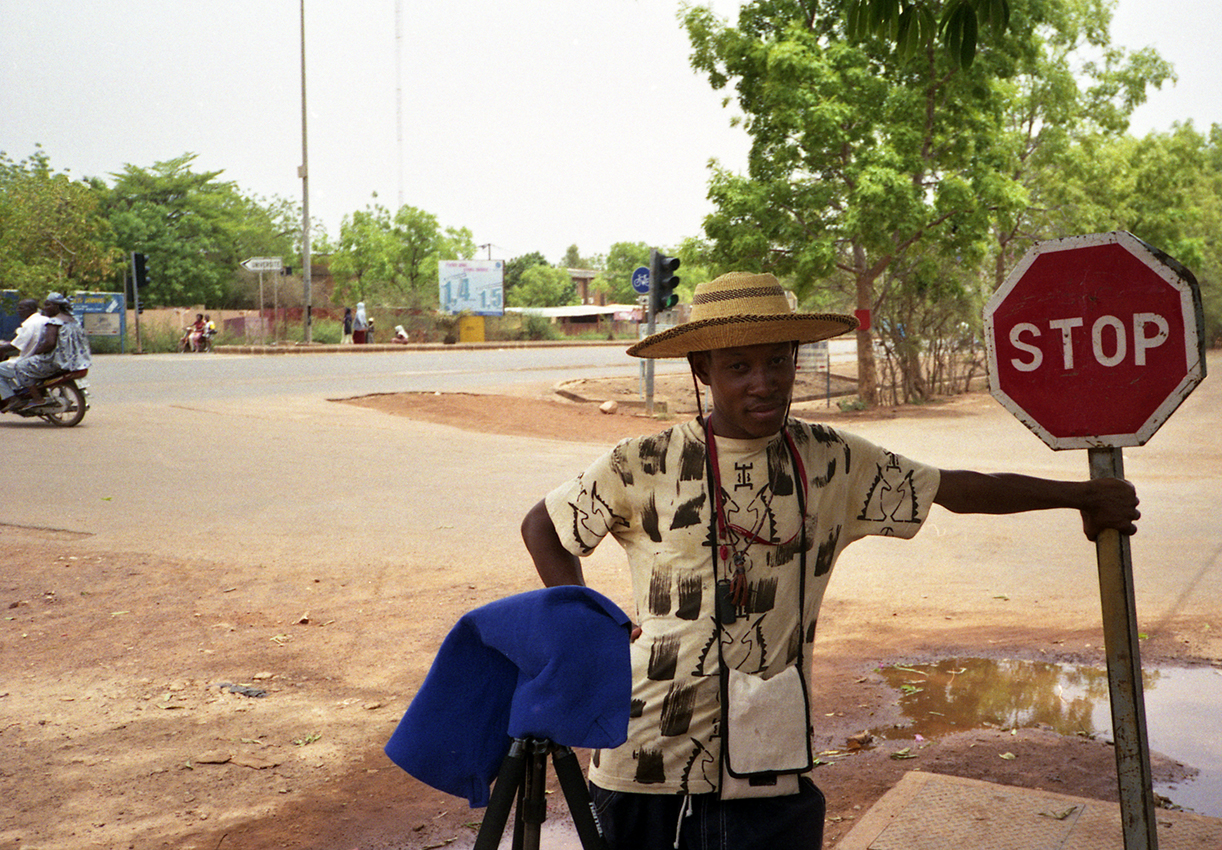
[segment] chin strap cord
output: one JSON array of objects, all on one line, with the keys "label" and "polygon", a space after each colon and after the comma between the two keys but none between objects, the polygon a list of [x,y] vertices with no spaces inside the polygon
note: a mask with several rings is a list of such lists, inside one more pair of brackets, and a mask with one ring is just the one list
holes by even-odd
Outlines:
[{"label": "chin strap cord", "polygon": [[681,834],[684,820],[692,815],[693,809],[691,795],[685,795],[680,810],[676,829],[674,845],[675,850],[679,850],[681,841]]}]

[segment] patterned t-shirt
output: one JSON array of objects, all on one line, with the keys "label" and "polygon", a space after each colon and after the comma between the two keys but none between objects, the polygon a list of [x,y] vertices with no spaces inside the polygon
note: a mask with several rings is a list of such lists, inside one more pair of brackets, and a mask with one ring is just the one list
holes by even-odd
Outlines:
[{"label": "patterned t-shirt", "polygon": [[[911,538],[924,522],[940,481],[937,469],[907,460],[850,434],[793,419],[786,425],[807,476],[806,577],[804,592],[799,578],[801,540],[796,473],[783,435],[747,441],[716,437],[716,454],[726,524],[739,530],[717,534],[712,521],[715,505],[709,494],[704,430],[696,419],[651,436],[624,440],[580,475],[547,495],[546,506],[564,546],[576,555],[587,555],[610,533],[626,551],[633,583],[636,617],[643,634],[632,644],[633,696],[627,743],[615,749],[593,753],[589,778],[605,789],[651,793],[703,793],[718,790],[720,771],[720,663],[767,678],[804,659],[808,664],[816,620],[832,567],[846,545],[869,534]],[[740,552],[747,589],[718,626],[715,609],[719,581],[724,595]],[[798,621],[799,596],[803,595],[805,611]]]}]

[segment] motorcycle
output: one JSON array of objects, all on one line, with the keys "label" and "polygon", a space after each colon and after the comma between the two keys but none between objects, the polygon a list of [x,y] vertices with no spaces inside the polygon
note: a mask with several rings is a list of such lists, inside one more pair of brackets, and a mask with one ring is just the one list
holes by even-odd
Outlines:
[{"label": "motorcycle", "polygon": [[37,405],[24,407],[9,411],[23,417],[37,417],[59,427],[73,427],[81,422],[89,408],[88,395],[89,382],[87,378],[88,369],[67,372],[62,372],[41,381],[33,387],[42,393],[43,401]]},{"label": "motorcycle", "polygon": [[179,353],[187,353],[191,352],[208,353],[213,350],[213,340],[216,334],[216,330],[208,329],[201,334],[198,348],[194,348],[192,342],[192,336],[195,332],[193,328],[189,327],[184,330],[183,335],[178,342],[177,349]]}]

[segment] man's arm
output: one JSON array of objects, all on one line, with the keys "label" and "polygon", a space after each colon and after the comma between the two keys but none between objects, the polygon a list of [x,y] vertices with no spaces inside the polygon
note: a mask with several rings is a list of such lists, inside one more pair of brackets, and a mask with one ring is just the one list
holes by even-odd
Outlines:
[{"label": "man's arm", "polygon": [[526,546],[534,562],[537,571],[545,586],[550,587],[560,585],[585,585],[580,560],[562,545],[544,501],[540,501],[528,511],[521,525],[521,532]]},{"label": "man's arm", "polygon": [[1115,529],[1124,534],[1136,534],[1136,521],[1140,516],[1135,488],[1128,481],[1114,478],[1095,479],[1082,481],[1060,481],[1008,473],[988,474],[963,470],[940,470],[941,480],[934,502],[956,513],[1004,514],[1049,509],[1072,509],[1080,511],[1085,535],[1093,542],[1104,529]]},{"label": "man's arm", "polygon": [[39,344],[31,352],[31,356],[41,354],[49,353],[55,349],[58,341],[59,329],[59,325],[48,323],[43,328],[41,338]]}]

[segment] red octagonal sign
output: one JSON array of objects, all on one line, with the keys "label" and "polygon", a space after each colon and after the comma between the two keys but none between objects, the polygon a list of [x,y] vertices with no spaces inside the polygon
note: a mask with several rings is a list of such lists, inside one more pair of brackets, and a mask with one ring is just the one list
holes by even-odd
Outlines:
[{"label": "red octagonal sign", "polygon": [[1205,366],[1200,293],[1193,275],[1176,261],[1125,231],[1040,242],[1028,252],[986,306],[985,323],[992,395],[1053,449],[1138,446],[1144,444],[1205,376]]}]

